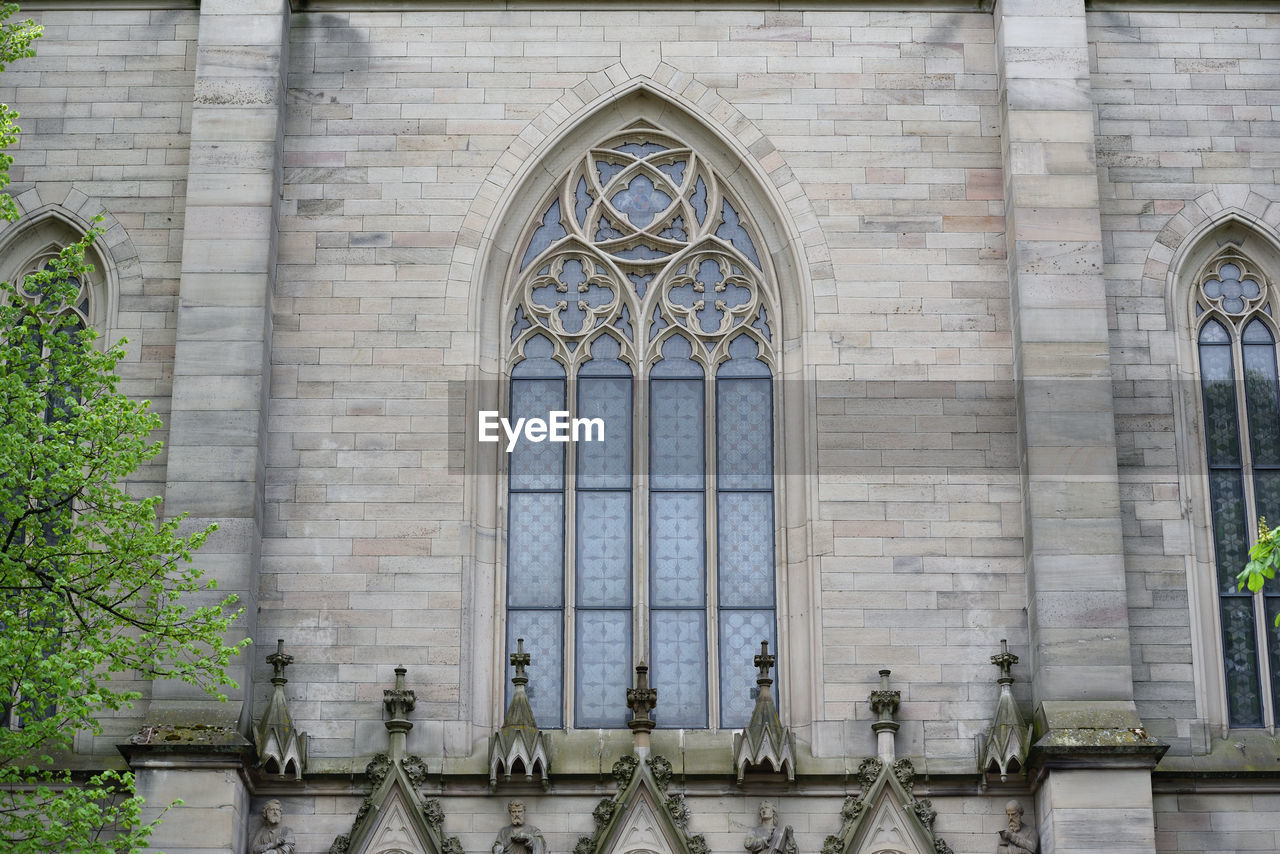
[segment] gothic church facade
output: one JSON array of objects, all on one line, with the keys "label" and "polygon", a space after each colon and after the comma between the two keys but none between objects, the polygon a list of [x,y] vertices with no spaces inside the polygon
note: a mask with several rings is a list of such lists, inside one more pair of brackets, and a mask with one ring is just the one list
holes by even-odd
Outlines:
[{"label": "gothic church facade", "polygon": [[[84,312],[107,339],[129,338],[121,385],[163,414],[165,453],[135,475],[139,494],[163,494],[166,515],[220,525],[197,560],[247,607],[237,631],[254,639],[227,703],[170,683],[138,680],[144,700],[77,742],[78,766],[134,768],[153,813],[176,797],[152,845],[173,852],[254,851],[263,807],[277,800],[299,851],[490,851],[518,798],[551,852],[738,852],[757,835],[767,800],[801,853],[1025,851],[1005,838],[1015,800],[1043,853],[1280,850],[1280,589],[1240,594],[1233,584],[1261,516],[1280,520],[1280,188],[1280,6],[1267,1],[1083,0],[562,3],[407,0],[30,0],[23,9],[45,26],[37,55],[0,73],[0,99],[22,113],[11,189],[25,217],[0,233],[0,275],[16,277],[103,216]],[[540,441],[555,424],[510,438],[499,424],[559,413],[573,442]]]}]

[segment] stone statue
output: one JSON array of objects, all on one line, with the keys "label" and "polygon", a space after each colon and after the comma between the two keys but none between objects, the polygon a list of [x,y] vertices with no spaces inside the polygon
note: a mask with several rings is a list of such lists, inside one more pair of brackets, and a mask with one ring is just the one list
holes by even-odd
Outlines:
[{"label": "stone statue", "polygon": [[249,847],[250,854],[295,854],[296,844],[293,831],[281,823],[282,815],[282,807],[279,800],[272,799],[265,803],[262,811],[263,825],[254,836]]},{"label": "stone statue", "polygon": [[547,846],[540,830],[536,827],[525,822],[525,804],[519,800],[513,800],[508,803],[510,824],[500,829],[492,847],[492,854],[547,854]]},{"label": "stone statue", "polygon": [[772,802],[764,801],[759,805],[758,812],[759,824],[748,833],[744,840],[744,847],[753,854],[797,854],[797,845],[794,839],[792,826],[786,826],[780,829],[777,825],[777,810]]},{"label": "stone statue", "polygon": [[997,847],[997,854],[1037,854],[1038,848],[1038,836],[1034,828],[1025,826],[1023,822],[1023,807],[1017,800],[1010,800],[1006,805],[1005,809],[1008,825],[1006,829],[999,831],[999,837],[1000,841]]}]

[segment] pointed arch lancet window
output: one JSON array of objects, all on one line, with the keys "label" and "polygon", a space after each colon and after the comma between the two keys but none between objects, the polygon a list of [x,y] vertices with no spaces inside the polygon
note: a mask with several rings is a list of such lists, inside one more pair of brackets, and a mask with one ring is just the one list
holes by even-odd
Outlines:
[{"label": "pointed arch lancet window", "polygon": [[1229,720],[1231,726],[1256,727],[1274,724],[1280,703],[1280,633],[1273,624],[1280,609],[1280,593],[1271,585],[1258,594],[1238,590],[1236,576],[1248,560],[1248,550],[1261,516],[1273,525],[1280,520],[1280,383],[1270,289],[1263,275],[1234,247],[1228,247],[1202,268],[1195,288],[1195,309],[1210,501]]},{"label": "pointed arch lancet window", "polygon": [[509,344],[510,417],[545,417],[557,410],[604,423],[604,440],[561,444],[519,442],[508,458],[507,646],[522,636],[533,655],[529,695],[540,726],[625,727],[624,693],[637,660],[647,660],[662,700],[656,716],[661,727],[745,727],[751,714],[752,655],[762,639],[777,644],[774,524],[774,378],[778,361],[771,327],[778,307],[770,269],[749,214],[710,163],[672,134],[638,123],[586,150],[538,207],[515,254],[505,309]]}]

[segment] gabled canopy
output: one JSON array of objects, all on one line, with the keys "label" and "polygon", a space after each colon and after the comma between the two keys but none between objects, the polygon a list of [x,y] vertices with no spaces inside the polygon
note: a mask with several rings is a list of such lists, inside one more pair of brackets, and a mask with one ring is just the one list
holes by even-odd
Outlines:
[{"label": "gabled canopy", "polygon": [[613,765],[613,774],[622,786],[617,794],[600,802],[592,813],[596,823],[595,833],[591,837],[581,836],[573,854],[707,854],[708,848],[705,838],[700,835],[690,836],[686,831],[689,814],[682,794],[667,795],[667,787],[673,772],[670,763],[661,756],[648,757],[642,764],[635,756],[626,755]]},{"label": "gabled canopy", "polygon": [[823,847],[823,854],[954,854],[946,842],[935,835],[932,826],[937,815],[928,799],[916,799],[911,793],[915,771],[909,759],[901,759],[889,766],[877,758],[868,758],[861,763],[858,774],[861,793],[847,798],[842,809],[844,821],[839,834],[827,837]]}]

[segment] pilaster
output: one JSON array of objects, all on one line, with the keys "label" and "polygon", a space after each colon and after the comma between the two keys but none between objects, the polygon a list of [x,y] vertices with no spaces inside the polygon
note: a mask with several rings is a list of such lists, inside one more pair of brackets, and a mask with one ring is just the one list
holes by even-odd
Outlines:
[{"label": "pilaster", "polygon": [[[237,593],[246,617],[233,631],[237,639],[253,632],[262,523],[264,449],[271,338],[270,300],[274,277],[289,15],[287,0],[202,0],[200,14],[175,361],[165,509],[170,516],[188,513],[192,525],[220,525],[197,558],[218,582],[217,594]],[[218,704],[177,683],[161,683],[154,688],[150,719],[163,722],[234,724],[241,715],[240,703]],[[241,686],[231,700],[247,697],[250,670],[247,656],[238,663],[235,677]]]}]

